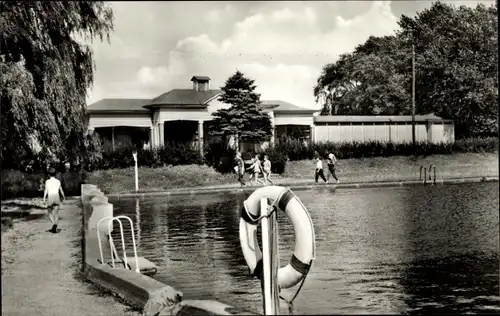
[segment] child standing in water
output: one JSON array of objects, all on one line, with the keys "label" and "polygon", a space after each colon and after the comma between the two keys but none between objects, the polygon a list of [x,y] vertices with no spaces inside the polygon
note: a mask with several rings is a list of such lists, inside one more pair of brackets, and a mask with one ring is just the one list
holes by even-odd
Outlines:
[{"label": "child standing in water", "polygon": [[327,183],[328,182],[325,178],[323,171],[323,165],[320,157],[317,157],[316,167],[315,172],[315,180],[316,184],[318,182],[318,178],[320,177],[324,180],[323,181]]},{"label": "child standing in water", "polygon": [[59,193],[60,193],[64,201],[65,197],[61,184],[59,180],[55,178],[56,173],[54,169],[50,167],[49,172],[49,179],[45,183],[45,189],[43,199],[43,203],[45,203],[47,199],[48,212],[49,218],[52,223],[52,228],[49,232],[57,233],[58,217],[61,201]]},{"label": "child standing in water", "polygon": [[264,183],[267,184],[268,180],[273,186],[274,184],[270,178],[271,174],[271,163],[267,155],[264,156],[263,171]]}]

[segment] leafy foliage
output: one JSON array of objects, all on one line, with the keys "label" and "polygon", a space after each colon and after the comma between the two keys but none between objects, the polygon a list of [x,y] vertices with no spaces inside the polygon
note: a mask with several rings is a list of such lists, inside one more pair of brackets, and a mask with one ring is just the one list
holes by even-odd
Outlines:
[{"label": "leafy foliage", "polygon": [[38,156],[45,164],[59,160],[67,160],[74,164],[79,160],[80,154],[89,150],[84,132],[83,119],[86,107],[85,100],[87,91],[93,80],[92,50],[90,46],[77,39],[91,40],[97,37],[101,40],[106,36],[109,42],[109,35],[113,27],[113,11],[101,2],[88,1],[68,2],[56,1],[52,2],[40,1],[32,2],[10,1],[1,1],[0,6],[0,40],[1,130],[1,160],[11,159],[14,163],[19,162],[32,155]]},{"label": "leafy foliage", "polygon": [[[43,195],[44,183],[48,178],[45,172],[26,173],[20,170],[2,169],[1,174],[1,200],[12,198],[21,197],[39,197]],[[61,184],[65,192],[66,196],[78,196],[81,192],[81,184],[85,183],[87,173],[83,171],[68,171],[63,173],[59,173],[55,176],[61,180]]]},{"label": "leafy foliage", "polygon": [[118,168],[126,168],[134,166],[133,152],[137,151],[138,155],[138,165],[142,167],[161,167],[165,165],[179,165],[202,164],[203,162],[199,149],[191,144],[182,143],[166,142],[162,148],[150,149],[136,149],[135,146],[124,147],[122,146],[112,150],[102,151],[102,159],[96,159],[93,164],[88,164],[87,170],[102,170]]},{"label": "leafy foliage", "polygon": [[234,164],[234,160],[236,153],[236,151],[226,145],[222,138],[215,138],[205,144],[204,153],[205,162],[208,166],[212,167],[218,171],[222,173],[229,173],[233,171]]},{"label": "leafy foliage", "polygon": [[357,46],[353,53],[342,55],[337,62],[325,65],[314,89],[315,98],[324,105],[320,115],[374,115],[379,114],[394,115],[411,113],[412,77],[412,43],[415,47],[416,93],[416,114],[434,113],[444,118],[455,120],[457,138],[493,136],[498,133],[498,22],[497,4],[488,8],[481,4],[473,8],[445,4],[438,1],[412,18],[403,15],[399,22],[400,28],[394,36],[370,37],[364,44]]},{"label": "leafy foliage", "polygon": [[[279,143],[273,150],[287,156],[291,161],[313,159],[316,152],[321,157],[325,157],[330,152],[334,153],[337,158],[341,159],[399,156],[411,156],[414,152],[411,142],[401,143],[386,143],[374,141],[364,142],[328,142],[316,143],[311,146],[309,146],[300,141],[289,139]],[[425,156],[429,155],[438,154],[466,153],[472,152],[477,153],[493,153],[498,152],[498,137],[490,137],[488,138],[469,138],[458,140],[451,144],[445,143],[435,144],[424,142],[417,142],[416,147],[416,154]]]},{"label": "leafy foliage", "polygon": [[235,74],[226,80],[225,86],[221,87],[222,93],[218,100],[231,106],[227,109],[223,108],[213,114],[214,118],[213,123],[209,132],[211,135],[221,137],[228,139],[228,137],[235,136],[237,141],[237,151],[241,141],[254,142],[261,142],[269,140],[272,134],[272,125],[269,115],[260,109],[260,95],[254,92],[256,88],[254,80],[247,78],[239,70]]}]

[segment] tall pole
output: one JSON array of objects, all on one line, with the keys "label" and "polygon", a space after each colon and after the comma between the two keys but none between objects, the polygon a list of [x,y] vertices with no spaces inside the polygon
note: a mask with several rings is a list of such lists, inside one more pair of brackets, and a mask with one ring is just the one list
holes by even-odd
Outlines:
[{"label": "tall pole", "polygon": [[134,152],[133,155],[134,160],[135,164],[135,169],[134,167],[135,173],[135,191],[137,192],[139,190],[138,183],[138,166],[137,161],[138,157],[137,156],[137,152]]},{"label": "tall pole", "polygon": [[262,281],[263,299],[264,315],[279,315],[279,289],[277,281],[278,266],[277,249],[277,236],[275,235],[276,217],[276,211],[269,215],[268,208],[267,197],[260,200],[261,213],[262,217],[261,222],[262,251],[263,259],[263,277]]},{"label": "tall pole", "polygon": [[416,146],[416,142],[415,123],[415,48],[413,43],[412,46],[412,139],[413,151],[415,155]]}]

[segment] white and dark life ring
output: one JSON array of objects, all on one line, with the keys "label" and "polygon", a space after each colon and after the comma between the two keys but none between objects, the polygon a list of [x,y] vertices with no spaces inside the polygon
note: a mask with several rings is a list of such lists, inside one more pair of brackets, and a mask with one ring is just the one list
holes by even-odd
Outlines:
[{"label": "white and dark life ring", "polygon": [[292,287],[304,279],[310,268],[313,260],[315,259],[315,236],[313,224],[309,214],[305,207],[292,191],[287,188],[278,186],[268,186],[257,189],[244,201],[241,213],[239,234],[243,254],[251,275],[261,279],[263,270],[262,263],[262,253],[257,240],[257,230],[261,212],[260,207],[260,199],[267,198],[269,203],[286,214],[291,221],[294,229],[295,239],[295,245],[294,252],[288,264],[278,270],[278,283],[281,289],[284,289]]}]

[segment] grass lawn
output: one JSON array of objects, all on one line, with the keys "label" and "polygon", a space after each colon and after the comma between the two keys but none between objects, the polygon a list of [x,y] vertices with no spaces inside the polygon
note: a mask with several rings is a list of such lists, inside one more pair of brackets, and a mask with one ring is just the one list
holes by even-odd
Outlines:
[{"label": "grass lawn", "polygon": [[[343,183],[352,182],[415,180],[419,179],[419,170],[421,165],[428,166],[432,164],[438,167],[438,178],[485,177],[498,176],[498,153],[489,154],[467,153],[468,154],[436,155],[419,158],[405,157],[401,156],[338,160],[336,168],[337,174]],[[226,185],[239,186],[235,174],[222,175],[208,166],[191,165],[156,168],[139,168],[139,188],[141,192],[163,191],[182,188],[216,186]],[[96,184],[106,194],[132,192],[135,190],[134,168],[105,170],[89,173],[86,183]],[[285,174],[274,177],[276,184],[291,184],[295,182],[314,182],[314,173],[315,163],[313,160],[288,162]],[[325,172],[326,176],[326,162],[324,162]]]},{"label": "grass lawn", "polygon": [[[188,165],[184,166],[170,166],[158,168],[139,168],[139,188],[141,192],[165,191],[179,188],[198,187],[229,184],[235,183],[236,179],[234,174],[230,174],[224,175],[219,173],[212,168],[204,165]],[[125,169],[113,169],[96,171],[89,173],[86,182],[97,185],[106,194],[115,193],[133,192],[135,188],[134,168],[127,168]]]},{"label": "grass lawn", "polygon": [[[419,178],[420,166],[425,166],[428,168],[431,164],[437,167],[437,179],[474,177],[493,176],[498,176],[499,172],[498,157],[498,153],[489,153],[485,154],[477,153],[463,153],[465,154],[441,155],[435,155],[416,158],[404,156],[382,157],[354,159],[338,160],[336,164],[336,171],[337,175],[342,182],[361,182],[384,181],[415,180]],[[287,178],[302,179],[310,179],[314,178],[315,160],[305,160],[303,161],[292,161],[288,163],[283,177]],[[327,172],[326,162],[324,162],[325,176]]]}]

